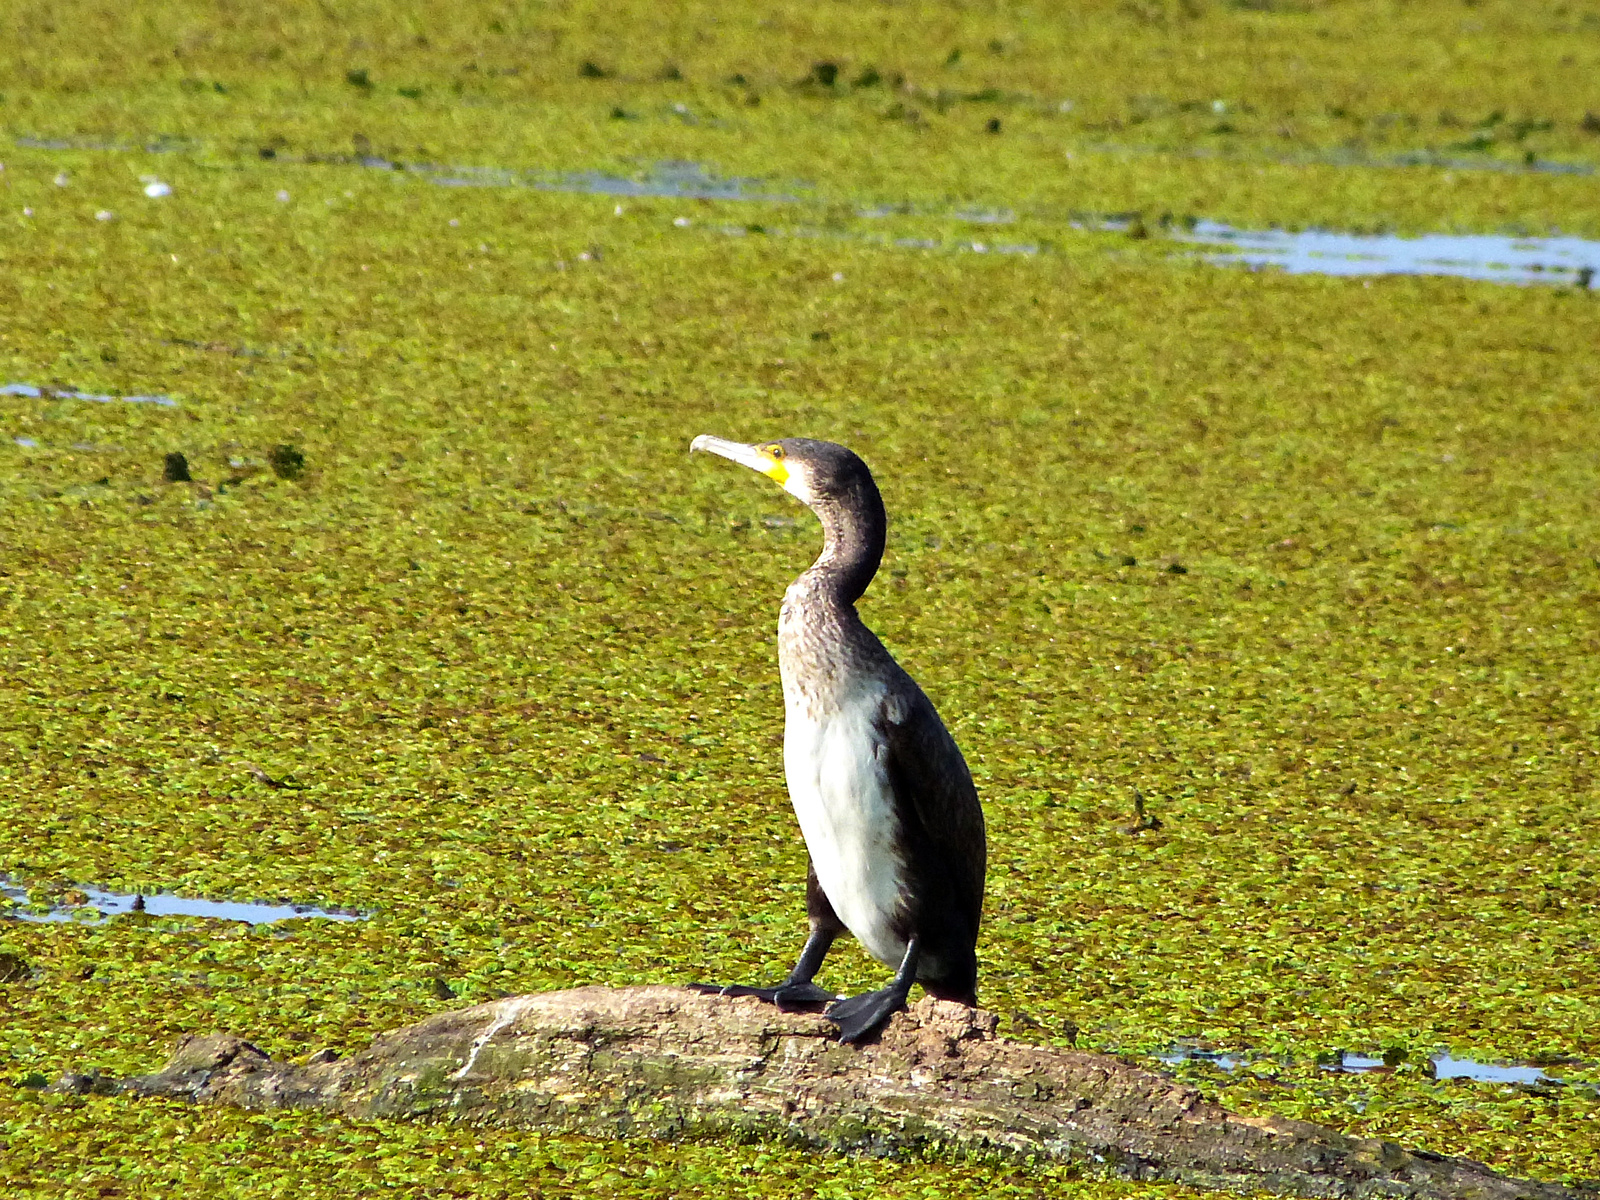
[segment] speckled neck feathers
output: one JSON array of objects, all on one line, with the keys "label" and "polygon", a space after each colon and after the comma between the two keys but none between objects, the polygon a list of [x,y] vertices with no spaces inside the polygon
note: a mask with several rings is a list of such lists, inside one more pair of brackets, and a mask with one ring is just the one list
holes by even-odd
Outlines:
[{"label": "speckled neck feathers", "polygon": [[878,488],[869,475],[864,475],[842,494],[819,497],[810,504],[823,526],[824,546],[816,561],[786,591],[779,624],[779,657],[787,702],[793,703],[803,697],[808,705],[827,703],[848,677],[858,676],[863,667],[876,666],[888,656],[875,636],[866,628],[855,611],[854,602],[865,592],[880,564],[886,539],[887,517]]}]

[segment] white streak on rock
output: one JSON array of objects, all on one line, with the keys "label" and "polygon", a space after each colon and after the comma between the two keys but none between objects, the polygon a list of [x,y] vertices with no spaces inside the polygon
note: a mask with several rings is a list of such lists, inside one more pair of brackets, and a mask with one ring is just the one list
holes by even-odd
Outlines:
[{"label": "white streak on rock", "polygon": [[513,998],[502,1003],[495,1018],[473,1042],[468,1058],[462,1067],[450,1077],[455,1080],[460,1080],[466,1077],[473,1068],[481,1051],[495,1035],[502,1031],[521,1014],[523,1005],[517,1002],[519,998]]}]

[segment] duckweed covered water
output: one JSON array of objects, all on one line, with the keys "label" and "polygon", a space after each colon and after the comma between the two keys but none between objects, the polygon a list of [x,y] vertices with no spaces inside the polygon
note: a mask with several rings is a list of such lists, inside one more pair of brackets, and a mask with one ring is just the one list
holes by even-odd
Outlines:
[{"label": "duckweed covered water", "polygon": [[[612,1143],[45,1095],[63,1070],[151,1071],[183,1033],[227,1028],[282,1056],[351,1048],[424,1014],[516,991],[581,984],[778,976],[802,938],[804,855],[784,793],[773,628],[783,587],[816,550],[812,520],[773,488],[687,461],[692,435],[834,437],[864,453],[891,509],[891,547],[862,610],[939,703],[978,774],[993,839],[980,994],[1013,1035],[1146,1054],[1177,1043],[1249,1047],[1290,1064],[1267,1072],[1178,1066],[1234,1107],[1305,1117],[1550,1179],[1600,1175],[1600,1099],[1591,1091],[1321,1069],[1329,1046],[1455,1054],[1482,1063],[1600,1061],[1595,672],[1599,594],[1593,292],[1398,275],[1359,281],[1174,262],[1161,215],[1366,232],[1599,236],[1591,177],[1524,170],[1525,158],[1593,166],[1596,50],[1580,7],[1089,4],[1050,20],[1015,9],[740,8],[267,7],[10,5],[1,16],[0,379],[41,389],[0,403],[0,871],[45,896],[87,879],[118,893],[285,897],[374,913],[365,921],[0,923],[0,1190],[21,1194],[438,1195],[1171,1195],[1171,1190],[991,1163],[839,1161],[776,1148]],[[430,185],[419,172],[361,167],[362,156],[553,175],[692,161],[717,180],[821,181],[755,201]],[[1046,245],[1042,254],[944,253],[889,242],[956,243],[947,212],[1017,216],[970,226],[966,242]],[[1332,157],[1441,153],[1508,169],[1344,166]],[[1141,213],[1127,228],[1065,234],[1031,213]],[[825,978],[843,991],[882,977],[852,945]],[[43,391],[176,399],[177,404],[92,404]]]}]

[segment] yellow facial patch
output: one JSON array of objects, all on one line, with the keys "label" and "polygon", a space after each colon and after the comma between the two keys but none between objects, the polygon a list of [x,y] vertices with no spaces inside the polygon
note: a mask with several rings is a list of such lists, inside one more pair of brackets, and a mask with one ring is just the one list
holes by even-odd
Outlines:
[{"label": "yellow facial patch", "polygon": [[759,447],[760,452],[771,464],[764,468],[764,473],[781,485],[785,484],[789,477],[789,471],[783,459],[784,455],[782,447],[775,444]]}]

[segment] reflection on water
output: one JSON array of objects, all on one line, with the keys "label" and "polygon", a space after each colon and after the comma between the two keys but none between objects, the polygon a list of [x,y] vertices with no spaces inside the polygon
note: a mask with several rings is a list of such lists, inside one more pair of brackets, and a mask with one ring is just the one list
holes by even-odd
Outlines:
[{"label": "reflection on water", "polygon": [[1246,1055],[1210,1050],[1192,1046],[1176,1045],[1153,1056],[1166,1065],[1176,1065],[1186,1062],[1198,1062],[1214,1066],[1225,1071],[1232,1071],[1253,1061]]},{"label": "reflection on water", "polygon": [[119,894],[81,885],[66,889],[44,905],[30,905],[25,889],[0,876],[0,895],[16,905],[8,912],[0,907],[0,915],[35,923],[76,923],[97,924],[117,914],[141,912],[154,916],[187,916],[262,924],[294,919],[319,918],[345,922],[363,919],[361,914],[338,912],[307,906],[206,900],[159,893],[144,895]]},{"label": "reflection on water", "polygon": [[1411,237],[1387,234],[1354,234],[1325,231],[1244,230],[1202,219],[1191,228],[1171,233],[1178,240],[1217,247],[1226,253],[1206,255],[1207,261],[1277,267],[1287,272],[1346,276],[1389,274],[1444,275],[1514,284],[1552,283],[1592,287],[1595,274],[1600,270],[1600,241],[1571,237],[1515,237],[1492,235],[1425,234]]},{"label": "reflection on water", "polygon": [[1526,1064],[1502,1065],[1455,1058],[1447,1053],[1441,1053],[1433,1056],[1431,1060],[1435,1077],[1439,1079],[1463,1078],[1478,1081],[1526,1084],[1530,1085],[1557,1082],[1554,1078],[1546,1074],[1540,1067]]},{"label": "reflection on water", "polygon": [[656,164],[638,176],[624,177],[596,171],[571,172],[542,178],[534,185],[546,190],[579,192],[598,195],[733,200],[788,201],[795,197],[767,189],[761,180],[732,177],[721,177],[707,171],[698,163],[670,161]]},{"label": "reflection on water", "polygon": [[[1564,1081],[1545,1073],[1541,1067],[1529,1063],[1497,1064],[1456,1057],[1444,1050],[1424,1059],[1426,1072],[1438,1080],[1461,1079],[1482,1082],[1530,1085],[1560,1085]],[[1179,1044],[1152,1056],[1168,1066],[1191,1062],[1207,1064],[1224,1071],[1232,1071],[1255,1063],[1289,1065],[1287,1060],[1253,1056],[1247,1052],[1226,1052]],[[1323,1070],[1339,1073],[1362,1074],[1392,1070],[1406,1061],[1404,1054],[1392,1054],[1387,1058],[1341,1050],[1334,1061],[1320,1063]]]},{"label": "reflection on water", "polygon": [[[1600,241],[1567,236],[1533,237],[1433,234],[1409,237],[1387,234],[1352,234],[1327,231],[1244,230],[1212,220],[1196,220],[1164,230],[1175,241],[1216,247],[1221,253],[1203,255],[1208,262],[1280,268],[1289,272],[1347,276],[1387,274],[1442,275],[1513,284],[1547,283],[1592,288],[1600,267]],[[610,196],[645,196],[735,200],[795,200],[763,189],[759,180],[721,178],[692,163],[663,163],[633,178],[597,172],[577,172],[536,180],[529,186]],[[1019,219],[1013,210],[1000,208],[960,208],[937,211],[897,202],[859,208],[856,215],[869,220],[911,214],[972,224],[1009,225]],[[901,248],[980,253],[1037,254],[1042,248],[1034,243],[990,243],[963,238],[947,241],[926,237],[904,236],[890,239],[869,236],[864,239]],[[1075,215],[1059,222],[1069,228],[1130,233],[1145,226],[1136,214],[1098,217]],[[437,181],[489,185],[510,181],[508,172],[485,171],[475,176]],[[817,237],[820,230],[770,227],[759,231],[780,236]],[[712,225],[718,232],[742,236],[752,226]],[[1051,218],[1035,214],[1034,221],[1047,224]],[[850,237],[847,231],[832,231],[832,237]],[[678,218],[679,228],[693,224],[686,218]]]},{"label": "reflection on water", "polygon": [[[1071,230],[1118,231],[1143,238],[1159,232],[1170,241],[1199,248],[1206,262],[1336,276],[1401,274],[1449,276],[1507,284],[1555,284],[1591,290],[1600,271],[1600,241],[1570,236],[1521,237],[1485,234],[1363,234],[1321,230],[1243,229],[1213,220],[1192,218],[1147,229],[1139,214],[1090,215],[1042,210],[1020,214],[1012,208],[965,205],[926,206],[900,201],[857,206],[855,216],[866,221],[896,216],[993,226],[1014,224],[1024,217],[1035,225]],[[827,198],[798,183],[782,187],[761,179],[722,176],[696,162],[664,161],[623,174],[594,169],[557,172],[399,162],[363,149],[354,154],[274,156],[274,162],[286,168],[295,163],[356,166],[426,178],[439,186],[519,188],[623,198],[788,202],[826,203]],[[964,237],[943,238],[905,234],[888,238],[831,226],[827,235],[908,249],[982,253],[1036,254],[1047,246],[1020,242],[995,243]],[[108,396],[9,384],[0,394],[49,395],[102,402],[117,400],[176,405],[168,396]],[[109,143],[19,138],[18,144],[38,149],[130,149]],[[708,228],[728,233],[760,232],[791,237],[820,236],[814,229],[716,225]],[[160,138],[142,149],[184,149],[192,144]],[[675,225],[689,227],[689,218],[679,217]]]},{"label": "reflection on water", "polygon": [[12,382],[0,387],[0,396],[13,396],[29,398],[44,398],[77,400],[100,403],[146,403],[166,407],[178,407],[178,401],[169,395],[153,394],[121,395],[94,393],[73,389],[61,389],[38,386],[23,382]]}]

